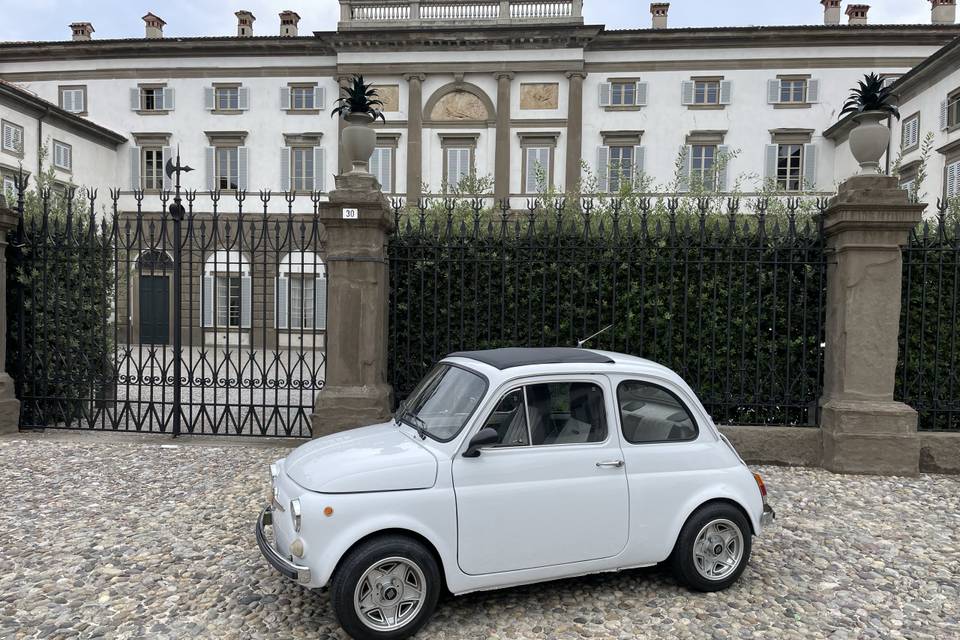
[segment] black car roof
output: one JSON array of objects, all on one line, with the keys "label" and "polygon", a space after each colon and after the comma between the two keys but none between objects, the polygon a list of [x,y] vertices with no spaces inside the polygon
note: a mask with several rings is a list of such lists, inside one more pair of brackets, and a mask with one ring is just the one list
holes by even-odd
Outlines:
[{"label": "black car roof", "polygon": [[487,364],[501,370],[528,365],[570,363],[582,363],[611,364],[616,362],[608,356],[593,351],[569,347],[533,348],[523,348],[516,347],[451,353],[448,357],[455,357],[471,359]]}]

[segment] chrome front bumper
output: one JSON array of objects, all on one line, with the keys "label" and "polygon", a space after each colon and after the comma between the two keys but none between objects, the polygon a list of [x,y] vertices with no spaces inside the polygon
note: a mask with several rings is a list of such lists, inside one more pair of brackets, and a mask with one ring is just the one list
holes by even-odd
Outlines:
[{"label": "chrome front bumper", "polygon": [[772,524],[776,517],[775,512],[771,506],[767,504],[764,504],[762,514],[760,519],[761,527],[766,527],[771,524]]},{"label": "chrome front bumper", "polygon": [[267,539],[265,532],[265,527],[272,526],[272,511],[270,507],[266,507],[261,512],[257,520],[256,529],[256,539],[261,553],[268,562],[283,575],[302,584],[309,584],[311,576],[309,567],[298,565],[280,555]]}]

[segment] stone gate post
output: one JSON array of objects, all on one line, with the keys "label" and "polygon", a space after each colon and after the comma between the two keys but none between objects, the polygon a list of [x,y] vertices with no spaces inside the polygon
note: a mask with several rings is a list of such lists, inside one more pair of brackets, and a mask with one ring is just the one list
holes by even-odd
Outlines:
[{"label": "stone gate post", "polygon": [[917,413],[907,405],[893,400],[901,303],[902,247],[908,243],[910,230],[921,221],[924,205],[911,204],[895,178],[882,176],[855,176],[842,184],[826,212],[824,222],[828,264],[825,367],[822,407],[823,466],[833,472],[914,475],[919,472],[920,441],[917,431]]},{"label": "stone gate post", "polygon": [[7,233],[17,227],[18,216],[14,211],[6,206],[4,196],[0,194],[0,435],[18,432],[20,404],[15,395],[14,381],[6,370],[7,302],[6,288],[7,274],[6,254],[7,250]]},{"label": "stone gate post", "polygon": [[328,281],[325,383],[317,397],[312,417],[313,437],[320,436],[389,419],[392,407],[392,387],[387,383],[388,273],[386,246],[388,235],[394,226],[390,205],[379,189],[373,176],[368,174],[344,174],[336,176],[336,189],[330,193],[329,202],[321,204],[320,217],[326,231],[327,276]]}]

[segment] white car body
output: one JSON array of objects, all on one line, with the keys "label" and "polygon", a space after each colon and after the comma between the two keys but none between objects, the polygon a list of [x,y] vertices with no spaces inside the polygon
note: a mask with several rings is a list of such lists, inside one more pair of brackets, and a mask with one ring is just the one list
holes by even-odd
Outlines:
[{"label": "white car body", "polygon": [[[532,364],[501,369],[468,357],[449,357],[441,361],[476,372],[487,379],[486,393],[460,433],[447,443],[421,437],[416,428],[393,421],[319,438],[300,447],[273,466],[272,509],[257,525],[262,552],[276,568],[309,588],[325,587],[344,555],[361,540],[382,532],[405,532],[435,550],[448,590],[457,594],[657,564],[668,558],[689,515],[707,502],[720,500],[735,504],[745,513],[756,536],[772,515],[751,472],[720,433],[689,386],[675,372],[653,362],[620,354],[594,351],[612,362]],[[469,442],[506,393],[521,385],[562,381],[593,382],[603,390],[608,429],[602,442],[483,449],[479,457],[463,457]],[[623,436],[616,386],[624,380],[651,382],[671,392],[686,405],[699,427],[696,438],[688,441],[630,444]],[[263,535],[263,525],[273,523],[275,542],[271,545]]]}]

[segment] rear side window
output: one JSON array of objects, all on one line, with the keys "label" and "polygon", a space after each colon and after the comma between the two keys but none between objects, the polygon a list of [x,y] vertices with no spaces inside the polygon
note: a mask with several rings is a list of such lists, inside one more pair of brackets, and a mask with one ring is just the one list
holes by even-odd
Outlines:
[{"label": "rear side window", "polygon": [[698,427],[690,411],[675,394],[659,386],[647,382],[637,381],[624,381],[618,386],[617,397],[624,438],[631,444],[686,441],[695,440],[698,434]]}]

